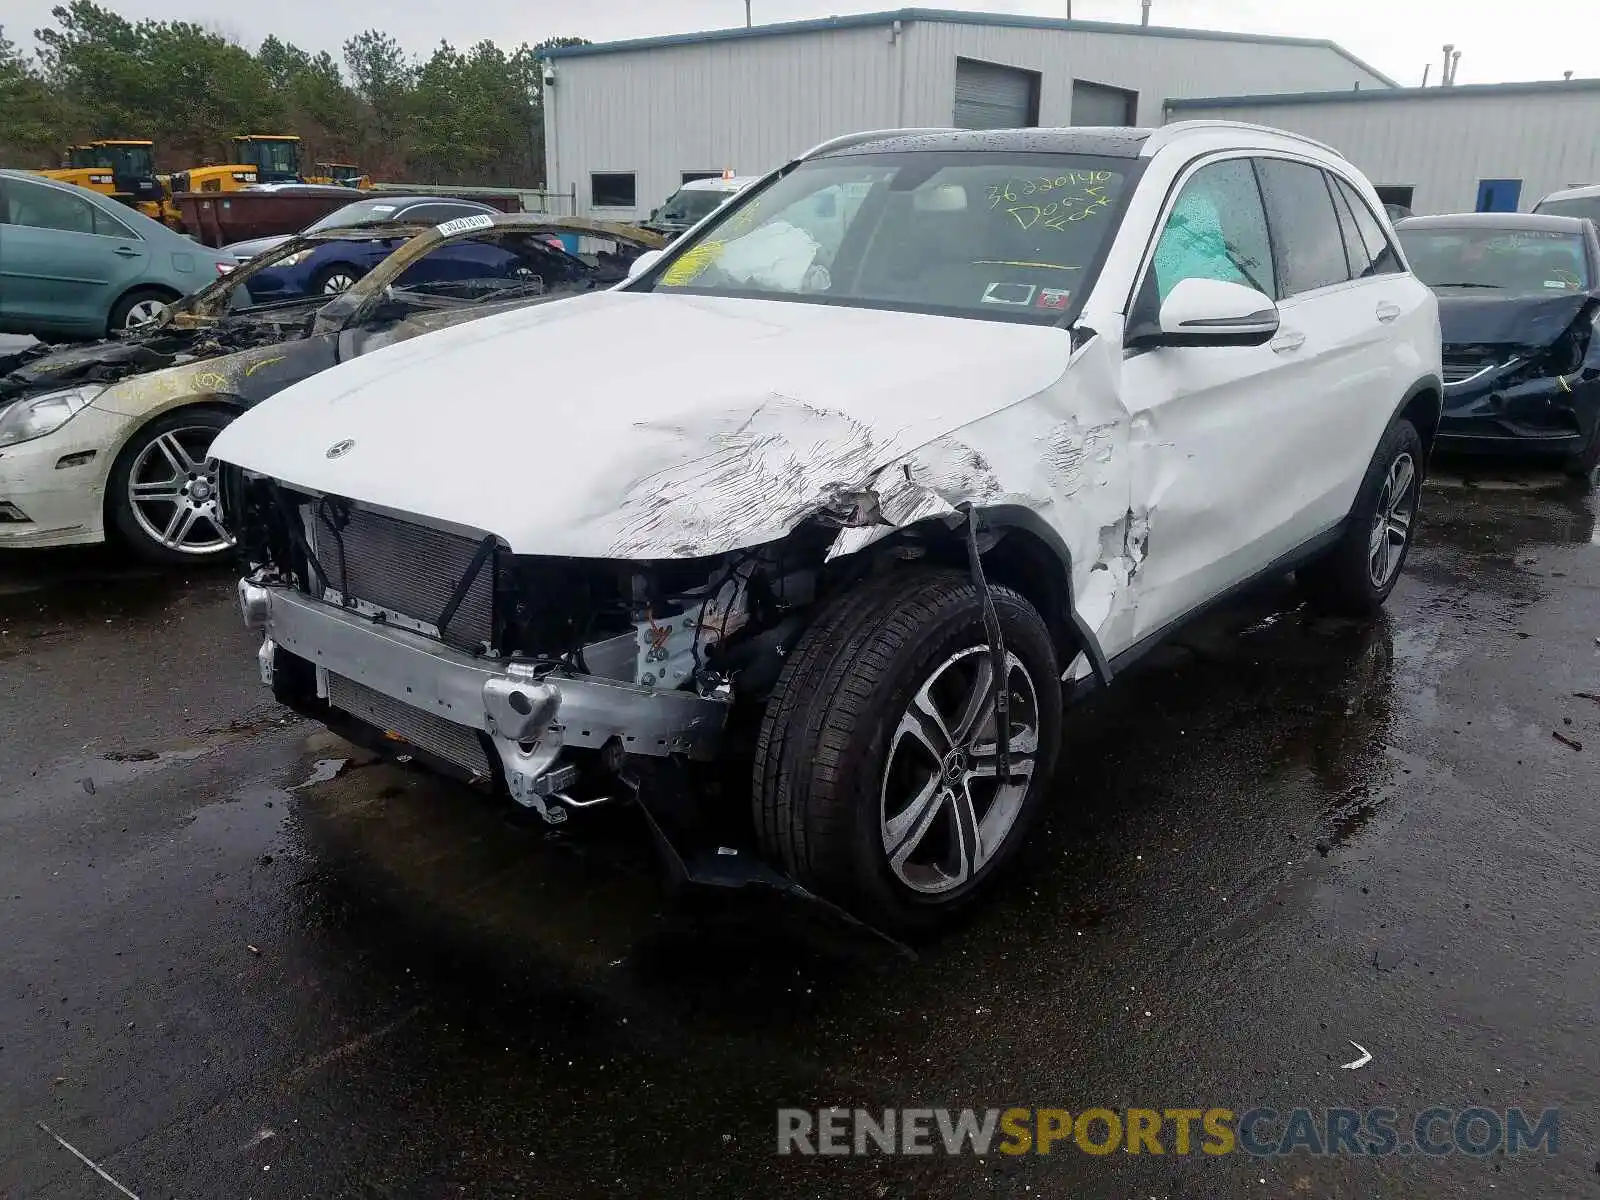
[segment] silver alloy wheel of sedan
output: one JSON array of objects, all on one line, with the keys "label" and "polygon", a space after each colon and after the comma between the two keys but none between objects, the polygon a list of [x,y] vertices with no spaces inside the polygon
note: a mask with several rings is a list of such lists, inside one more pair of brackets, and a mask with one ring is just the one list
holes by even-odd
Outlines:
[{"label": "silver alloy wheel of sedan", "polygon": [[332,295],[342,293],[355,285],[356,277],[348,271],[336,270],[324,279],[322,287],[323,294]]},{"label": "silver alloy wheel of sedan", "polygon": [[144,299],[133,304],[129,309],[123,323],[123,330],[131,330],[150,323],[160,317],[167,307],[166,302],[156,299]]},{"label": "silver alloy wheel of sedan", "polygon": [[207,425],[172,429],[152,439],[136,456],[128,477],[128,498],[132,514],[140,530],[153,541],[171,551],[197,557],[221,553],[235,545],[221,522],[219,462],[206,456],[218,430]]},{"label": "silver alloy wheel of sedan", "polygon": [[1417,475],[1414,461],[1409,453],[1400,453],[1391,465],[1379,496],[1369,543],[1368,571],[1372,584],[1379,589],[1386,587],[1400,567],[1409,538],[1417,504]]},{"label": "silver alloy wheel of sedan", "polygon": [[1009,781],[998,780],[998,743],[992,690],[993,662],[989,646],[977,645],[957,652],[938,666],[916,692],[891,737],[880,793],[882,846],[893,874],[911,890],[930,895],[948,892],[974,878],[999,850],[1016,823],[1033,776],[1039,745],[1039,706],[1037,689],[1026,667],[1014,653],[1006,655],[1011,721]]}]

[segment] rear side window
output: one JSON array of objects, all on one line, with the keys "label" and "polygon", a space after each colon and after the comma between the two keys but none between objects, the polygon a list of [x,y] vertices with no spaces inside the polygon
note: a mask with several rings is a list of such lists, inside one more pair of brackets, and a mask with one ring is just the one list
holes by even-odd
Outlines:
[{"label": "rear side window", "polygon": [[1218,280],[1252,287],[1271,297],[1276,295],[1276,280],[1262,198],[1249,160],[1237,159],[1213,163],[1201,168],[1184,184],[1158,240],[1152,266],[1161,302],[1165,300],[1177,283],[1190,278]]},{"label": "rear side window", "polygon": [[[1383,274],[1398,273],[1401,269],[1398,257],[1381,226],[1358,191],[1345,180],[1330,174],[1339,206],[1342,223],[1346,223],[1346,237],[1352,273],[1359,277]],[[1350,223],[1354,228],[1355,238],[1351,237]]]},{"label": "rear side window", "polygon": [[1326,178],[1319,168],[1276,158],[1257,161],[1268,216],[1273,230],[1277,259],[1279,300],[1350,280],[1351,276],[1345,253],[1344,239]]},{"label": "rear side window", "polygon": [[88,202],[61,190],[9,178],[6,183],[7,221],[13,225],[69,232],[92,234],[96,232],[94,220],[95,210]]}]

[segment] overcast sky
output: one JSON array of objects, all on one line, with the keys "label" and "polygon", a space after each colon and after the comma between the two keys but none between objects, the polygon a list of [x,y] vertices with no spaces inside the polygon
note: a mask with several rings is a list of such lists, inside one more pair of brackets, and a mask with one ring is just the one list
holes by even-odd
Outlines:
[{"label": "overcast sky", "polygon": [[[1594,38],[1597,6],[1590,0],[1522,0],[1509,11],[1496,4],[1432,0],[1152,0],[1154,24],[1329,38],[1405,85],[1419,84],[1425,63],[1435,64],[1430,82],[1437,81],[1444,42],[1455,42],[1462,50],[1458,83],[1560,78],[1569,69],[1579,77],[1600,76],[1600,39]],[[472,0],[446,7],[433,0],[286,0],[221,7],[212,0],[98,0],[129,18],[194,19],[252,47],[270,33],[312,50],[335,51],[351,35],[374,25],[394,35],[409,50],[424,54],[442,38],[460,47],[487,38],[508,46],[560,35],[578,35],[597,41],[726,27],[743,23],[743,0],[594,0],[581,6],[569,0]],[[756,23],[898,8],[888,0],[752,0]],[[26,46],[29,32],[48,23],[53,0],[3,0],[0,17],[9,36]],[[963,0],[928,6],[1064,17],[1069,0]],[[1138,22],[1140,0],[1071,0],[1077,19]]]}]

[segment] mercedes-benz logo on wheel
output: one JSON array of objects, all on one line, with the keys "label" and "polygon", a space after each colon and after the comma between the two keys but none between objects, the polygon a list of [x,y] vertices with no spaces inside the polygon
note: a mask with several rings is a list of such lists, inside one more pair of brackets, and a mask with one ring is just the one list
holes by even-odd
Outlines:
[{"label": "mercedes-benz logo on wheel", "polygon": [[345,439],[331,445],[326,452],[326,458],[331,459],[336,459],[345,455],[354,448],[355,442],[351,439]]}]

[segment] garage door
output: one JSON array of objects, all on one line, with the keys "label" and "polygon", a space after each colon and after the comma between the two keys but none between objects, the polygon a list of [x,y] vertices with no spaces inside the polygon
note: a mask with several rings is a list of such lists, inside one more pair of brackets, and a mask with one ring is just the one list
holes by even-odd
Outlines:
[{"label": "garage door", "polygon": [[1037,124],[1038,75],[1033,72],[973,60],[957,59],[954,124],[957,128],[975,129],[1030,127]]}]

